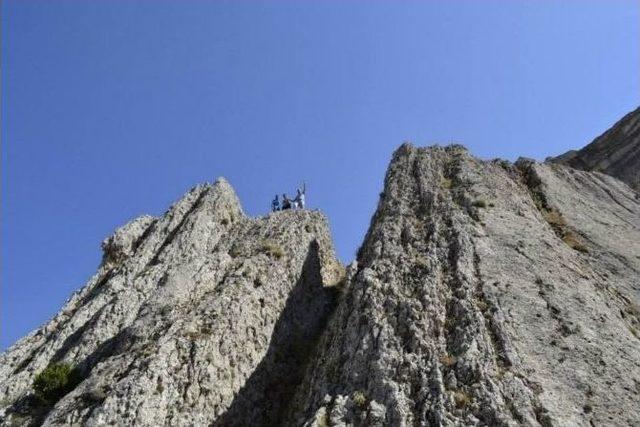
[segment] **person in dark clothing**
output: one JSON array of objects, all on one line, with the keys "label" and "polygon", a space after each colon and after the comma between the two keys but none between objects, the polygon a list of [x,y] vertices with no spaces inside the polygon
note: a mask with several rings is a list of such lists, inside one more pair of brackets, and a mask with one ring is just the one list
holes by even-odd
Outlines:
[{"label": "person in dark clothing", "polygon": [[291,203],[290,199],[287,198],[286,194],[283,194],[282,197],[282,210],[292,209],[291,208]]},{"label": "person in dark clothing", "polygon": [[280,210],[280,204],[279,199],[277,194],[276,193],[275,197],[272,202],[272,212],[275,212]]}]

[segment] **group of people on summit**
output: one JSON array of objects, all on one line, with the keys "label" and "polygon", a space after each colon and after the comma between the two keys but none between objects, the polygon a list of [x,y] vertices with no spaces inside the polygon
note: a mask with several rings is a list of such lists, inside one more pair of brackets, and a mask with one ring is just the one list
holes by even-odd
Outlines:
[{"label": "group of people on summit", "polygon": [[297,189],[297,196],[293,199],[289,199],[285,193],[282,194],[282,202],[280,202],[278,194],[276,194],[274,199],[272,201],[271,207],[273,212],[282,210],[297,209],[305,209],[305,203],[306,185],[303,181],[302,187]]}]

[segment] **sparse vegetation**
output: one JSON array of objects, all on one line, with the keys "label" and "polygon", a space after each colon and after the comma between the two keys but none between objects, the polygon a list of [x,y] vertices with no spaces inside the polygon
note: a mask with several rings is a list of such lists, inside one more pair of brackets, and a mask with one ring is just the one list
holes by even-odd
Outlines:
[{"label": "sparse vegetation", "polygon": [[574,232],[568,228],[565,220],[560,212],[554,208],[547,209],[541,209],[541,213],[546,222],[550,224],[556,234],[569,246],[573,249],[583,253],[589,253],[588,249],[582,244]]},{"label": "sparse vegetation", "polygon": [[457,358],[455,356],[446,354],[440,357],[440,363],[446,367],[450,367],[454,366],[457,362]]},{"label": "sparse vegetation", "polygon": [[466,392],[462,391],[456,391],[454,394],[454,401],[456,405],[457,408],[461,409],[467,406],[471,403],[471,397]]},{"label": "sparse vegetation", "polygon": [[447,330],[452,330],[455,328],[456,324],[455,319],[452,317],[448,317],[445,319],[444,326]]},{"label": "sparse vegetation", "polygon": [[476,305],[477,303],[477,307],[481,310],[479,311],[486,312],[489,308],[489,304],[485,301],[481,299],[478,299]]},{"label": "sparse vegetation", "polygon": [[485,208],[487,207],[487,203],[485,200],[481,199],[478,199],[472,202],[472,206],[479,208]]},{"label": "sparse vegetation", "polygon": [[357,390],[359,391],[355,391],[352,395],[352,398],[356,406],[360,408],[364,408],[366,404],[366,396],[363,391]]},{"label": "sparse vegetation", "polygon": [[260,252],[264,253],[273,258],[278,259],[282,258],[284,255],[284,251],[281,246],[274,242],[270,240],[265,240],[261,243],[259,248]]},{"label": "sparse vegetation", "polygon": [[629,314],[640,318],[640,305],[633,303],[629,303],[626,308],[626,312]]},{"label": "sparse vegetation", "polygon": [[316,423],[318,427],[329,427],[330,425],[327,418],[326,414],[323,413],[316,418]]},{"label": "sparse vegetation", "polygon": [[579,241],[577,237],[573,232],[569,231],[565,231],[564,236],[563,234],[562,240],[569,246],[573,249],[583,253],[589,253],[588,249]]},{"label": "sparse vegetation", "polygon": [[34,380],[33,387],[36,395],[40,400],[49,405],[53,405],[64,396],[76,387],[80,383],[81,378],[77,369],[66,363],[55,363],[50,365],[38,374]]},{"label": "sparse vegetation", "polygon": [[242,253],[242,251],[239,245],[234,244],[229,251],[229,255],[233,258],[235,258],[239,257]]},{"label": "sparse vegetation", "polygon": [[494,159],[493,162],[498,164],[500,167],[506,171],[510,172],[512,170],[512,166],[510,162],[506,160],[502,159]]},{"label": "sparse vegetation", "polygon": [[566,226],[566,223],[560,212],[555,209],[542,209],[541,212],[544,219],[555,229],[557,229]]},{"label": "sparse vegetation", "polygon": [[212,334],[212,331],[210,327],[206,325],[202,325],[198,330],[193,331],[193,330],[185,332],[184,336],[188,338],[189,340],[194,341],[206,338]]},{"label": "sparse vegetation", "polygon": [[450,189],[453,187],[453,183],[451,179],[449,178],[442,178],[441,182],[441,186],[446,189]]},{"label": "sparse vegetation", "polygon": [[414,262],[417,267],[423,269],[424,269],[428,268],[429,264],[429,262],[427,258],[423,256],[417,256]]}]

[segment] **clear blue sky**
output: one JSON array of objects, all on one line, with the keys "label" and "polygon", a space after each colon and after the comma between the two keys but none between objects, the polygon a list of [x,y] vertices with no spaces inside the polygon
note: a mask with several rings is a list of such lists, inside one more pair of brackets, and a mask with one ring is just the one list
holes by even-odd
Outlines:
[{"label": "clear blue sky", "polygon": [[143,213],[159,215],[194,184],[225,176],[237,190],[247,214],[258,215],[265,212],[274,193],[293,192],[298,181],[307,180],[309,205],[328,213],[340,258],[350,262],[369,224],[392,151],[405,140],[424,145],[457,141],[482,158],[527,156],[539,159],[584,145],[640,103],[640,1],[480,1],[370,2],[128,1],[3,1],[2,6],[2,166],[0,348],[4,348],[57,313],[66,298],[93,274],[101,258],[99,243],[116,227]]}]

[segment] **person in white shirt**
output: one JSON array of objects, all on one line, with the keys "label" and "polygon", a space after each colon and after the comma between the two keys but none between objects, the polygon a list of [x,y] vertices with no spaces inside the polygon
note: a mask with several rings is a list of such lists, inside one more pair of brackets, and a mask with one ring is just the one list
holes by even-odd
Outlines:
[{"label": "person in white shirt", "polygon": [[294,202],[294,206],[298,209],[304,209],[305,207],[306,184],[303,181],[303,185],[302,188],[298,188],[296,198],[295,196]]}]

